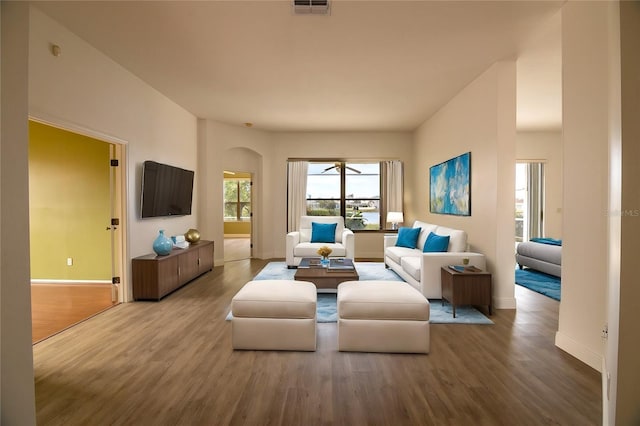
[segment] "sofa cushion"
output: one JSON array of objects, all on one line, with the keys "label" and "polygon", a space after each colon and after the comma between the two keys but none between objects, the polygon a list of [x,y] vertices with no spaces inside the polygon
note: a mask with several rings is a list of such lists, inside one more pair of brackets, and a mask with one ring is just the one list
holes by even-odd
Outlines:
[{"label": "sofa cushion", "polygon": [[332,249],[331,257],[346,257],[346,247],[339,243],[308,243],[301,243],[295,246],[293,250],[293,255],[296,257],[319,257],[317,251],[321,246],[326,246]]},{"label": "sofa cushion", "polygon": [[401,259],[405,257],[419,257],[421,253],[417,250],[403,247],[391,246],[386,248],[385,255],[395,262],[401,265]]},{"label": "sofa cushion", "polygon": [[433,224],[431,224],[416,220],[413,225],[413,227],[420,227],[421,230],[416,247],[422,251],[427,238],[430,232],[435,232],[438,226]]},{"label": "sofa cushion", "polygon": [[447,251],[452,252],[467,252],[467,234],[465,231],[453,229],[441,226],[438,226],[434,232],[438,235],[445,236],[450,236],[449,246]]},{"label": "sofa cushion", "polygon": [[417,281],[421,281],[421,256],[406,256],[401,259],[400,264],[404,271],[406,272]]},{"label": "sofa cushion", "polygon": [[335,231],[338,223],[322,223],[312,222],[311,243],[335,243]]},{"label": "sofa cushion", "polygon": [[407,283],[394,281],[364,281],[351,281],[342,283],[338,286],[337,303],[337,308],[339,319],[370,320],[423,321],[429,321],[429,302],[421,293]]},{"label": "sofa cushion", "polygon": [[418,238],[421,228],[417,228],[401,227],[398,231],[398,237],[396,242],[396,246],[400,247],[404,247],[412,249],[416,248]]},{"label": "sofa cushion", "polygon": [[251,281],[244,285],[233,298],[231,303],[233,316],[239,318],[245,317],[256,318],[287,318],[292,319],[305,318],[312,319],[316,317],[317,290],[313,283],[301,281],[283,280],[264,280],[260,281]]},{"label": "sofa cushion", "polygon": [[431,232],[428,237],[425,243],[423,248],[423,252],[446,252],[448,248],[450,239],[450,235],[442,236],[438,235]]}]

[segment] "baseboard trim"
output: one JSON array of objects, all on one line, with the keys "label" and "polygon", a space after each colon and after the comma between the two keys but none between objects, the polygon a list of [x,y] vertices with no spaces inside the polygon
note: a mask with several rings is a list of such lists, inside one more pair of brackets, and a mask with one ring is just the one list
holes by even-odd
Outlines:
[{"label": "baseboard trim", "polygon": [[601,372],[602,388],[602,397],[603,409],[602,426],[609,426],[610,424],[609,420],[610,402],[610,378],[609,373],[606,362],[606,359],[603,355],[602,360],[602,368]]},{"label": "baseboard trim", "polygon": [[555,345],[559,348],[581,361],[600,373],[602,373],[603,357],[582,344],[564,334],[557,330],[555,337]]},{"label": "baseboard trim", "polygon": [[31,284],[60,284],[71,285],[92,284],[112,284],[111,280],[79,280],[57,279],[31,279]]}]

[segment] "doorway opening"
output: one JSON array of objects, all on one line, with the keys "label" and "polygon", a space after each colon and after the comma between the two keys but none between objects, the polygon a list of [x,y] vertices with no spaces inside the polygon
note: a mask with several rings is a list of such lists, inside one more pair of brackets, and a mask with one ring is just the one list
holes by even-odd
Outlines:
[{"label": "doorway opening", "polygon": [[517,162],[516,167],[515,220],[515,233],[516,243],[530,240],[531,238],[544,237],[544,194],[545,190],[544,169],[544,162]]},{"label": "doorway opening", "polygon": [[224,228],[224,262],[248,259],[252,258],[252,221],[253,217],[252,208],[252,176],[250,172],[232,171],[226,171],[225,169],[223,182]]},{"label": "doorway opening", "polygon": [[110,308],[124,300],[122,267],[124,254],[123,241],[124,213],[124,145],[108,142],[33,119],[29,121],[29,188],[32,342],[36,343]]}]

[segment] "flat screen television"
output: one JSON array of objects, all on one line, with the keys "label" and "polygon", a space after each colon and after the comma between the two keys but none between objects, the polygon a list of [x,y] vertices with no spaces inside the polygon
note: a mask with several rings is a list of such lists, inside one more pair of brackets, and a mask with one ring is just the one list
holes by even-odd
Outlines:
[{"label": "flat screen television", "polygon": [[143,165],[141,199],[141,218],[169,216],[190,215],[191,213],[193,188],[194,172],[180,168],[152,161],[145,161]]}]

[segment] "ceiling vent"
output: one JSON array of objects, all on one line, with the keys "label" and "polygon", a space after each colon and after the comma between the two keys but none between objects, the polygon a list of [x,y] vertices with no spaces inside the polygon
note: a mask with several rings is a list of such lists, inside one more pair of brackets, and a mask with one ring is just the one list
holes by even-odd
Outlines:
[{"label": "ceiling vent", "polygon": [[293,8],[294,14],[309,14],[328,15],[330,11],[329,0],[293,0]]}]

